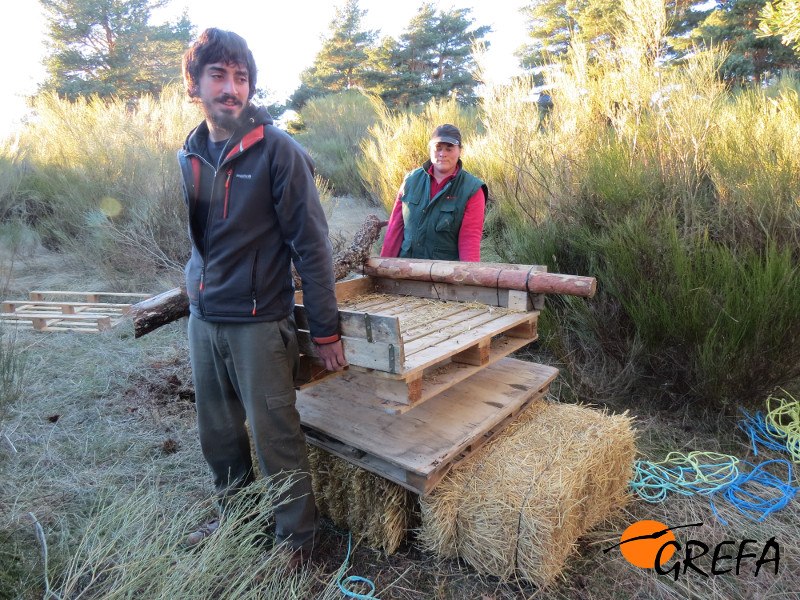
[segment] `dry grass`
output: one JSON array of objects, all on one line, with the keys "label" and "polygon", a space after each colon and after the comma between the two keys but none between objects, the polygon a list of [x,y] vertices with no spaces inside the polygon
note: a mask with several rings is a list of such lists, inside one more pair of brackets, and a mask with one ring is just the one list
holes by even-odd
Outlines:
[{"label": "dry grass", "polygon": [[[193,406],[190,401],[184,324],[175,323],[134,341],[131,326],[98,335],[18,333],[14,350],[26,358],[28,372],[21,400],[10,406],[0,427],[0,598],[26,600],[44,597],[42,550],[30,513],[40,522],[48,551],[48,573],[50,589],[67,597],[98,572],[94,598],[112,592],[121,598],[148,579],[158,591],[132,597],[210,598],[187,580],[216,581],[222,597],[341,598],[331,586],[340,569],[373,580],[381,600],[456,600],[486,598],[497,600],[610,600],[614,598],[703,599],[796,598],[800,583],[800,511],[797,500],[760,523],[747,519],[723,501],[717,506],[728,525],[723,525],[714,517],[708,498],[670,495],[661,505],[637,501],[557,552],[565,552],[563,567],[546,591],[523,579],[504,581],[465,562],[427,551],[413,529],[400,543],[387,532],[408,529],[390,519],[377,524],[373,515],[389,514],[385,506],[400,506],[389,498],[383,508],[364,500],[392,493],[380,479],[343,465],[348,474],[337,476],[337,487],[346,482],[370,493],[354,500],[343,494],[323,528],[320,569],[281,587],[269,577],[278,562],[265,548],[248,545],[248,535],[230,535],[195,556],[174,549],[175,537],[205,519],[211,511],[211,482],[198,445]],[[754,578],[754,559],[743,560],[741,572],[708,577],[690,571],[677,580],[629,565],[617,549],[604,555],[603,550],[618,543],[624,529],[638,519],[653,519],[669,525],[705,522],[690,535],[712,547],[722,540],[757,539],[747,550],[760,553],[762,544],[773,535],[780,544],[781,560],[778,577],[767,568]],[[768,452],[754,458],[748,442],[736,428],[736,417],[698,412],[684,405],[663,406],[646,399],[619,398],[612,414],[630,406],[642,459],[662,460],[669,451],[713,450],[754,462],[786,456]],[[33,287],[77,288],[75,271],[64,273],[62,260],[30,260],[31,271],[22,267],[10,288],[20,293]],[[560,531],[531,531],[528,541],[505,529],[508,548],[534,552],[532,537],[559,539]],[[363,537],[347,557],[348,530],[355,522],[372,523],[389,544],[382,550],[380,540],[353,529],[354,538]],[[523,437],[519,455],[534,455],[538,449],[530,437]],[[514,460],[507,460],[507,477],[520,477]],[[479,489],[488,499],[500,483],[489,483]],[[563,382],[553,389],[563,400],[569,393]],[[254,586],[253,571],[263,573],[267,581]],[[90,273],[79,280],[104,288]],[[576,479],[580,473],[565,476],[565,483],[577,487]],[[711,563],[701,558],[700,565],[708,572]],[[531,494],[533,509],[541,496]],[[689,530],[677,539],[685,545]]]},{"label": "dry grass", "polygon": [[309,456],[312,468],[314,494],[321,514],[327,516],[336,526],[350,531],[358,541],[389,554],[394,553],[407,538],[419,518],[415,495],[402,487],[315,447],[309,445]]}]

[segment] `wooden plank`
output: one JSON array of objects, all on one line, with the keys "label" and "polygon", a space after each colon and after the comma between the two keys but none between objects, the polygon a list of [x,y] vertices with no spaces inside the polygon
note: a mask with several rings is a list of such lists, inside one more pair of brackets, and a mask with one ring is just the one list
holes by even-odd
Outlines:
[{"label": "wooden plank", "polygon": [[85,321],[95,321],[99,319],[110,319],[112,315],[102,314],[90,314],[84,313],[66,314],[59,312],[21,312],[17,312],[0,314],[4,318],[10,318],[29,319],[34,318],[48,320],[62,320]]},{"label": "wooden plank", "polygon": [[38,301],[43,300],[45,296],[72,296],[84,298],[84,302],[98,303],[100,297],[119,298],[144,299],[152,297],[152,294],[144,293],[110,292],[84,292],[53,290],[35,290],[29,292],[29,296],[30,300]]},{"label": "wooden plank", "polygon": [[466,350],[464,350],[452,356],[450,361],[457,363],[478,366],[488,365],[489,361],[491,344],[491,339],[483,339],[476,345]]},{"label": "wooden plank", "polygon": [[[297,403],[303,425],[316,435],[308,440],[349,461],[421,494],[427,494],[454,465],[501,432],[503,427],[523,409],[543,396],[559,371],[554,368],[509,358],[504,358],[411,410],[399,415],[388,414],[376,405],[374,396],[369,391],[346,384],[347,374],[299,392]],[[345,386],[333,391],[330,386],[338,382]]]},{"label": "wooden plank", "polygon": [[13,321],[19,324],[28,325],[38,331],[75,331],[96,333],[110,329],[117,325],[121,319],[117,318],[112,319],[112,315],[78,313],[74,314],[56,313],[50,313],[39,311],[19,311],[10,313],[0,313],[0,319]]},{"label": "wooden plank", "polygon": [[[450,331],[445,330],[434,334],[427,339],[404,345],[405,360],[404,373],[412,372],[423,369],[452,356],[508,330],[513,330],[518,334],[520,325],[531,328],[535,333],[535,323],[538,317],[538,313],[510,313],[480,324],[466,330]],[[537,335],[533,334],[526,343],[533,341]]]},{"label": "wooden plank", "polygon": [[[370,369],[374,369],[391,373],[398,373],[404,362],[402,345],[388,342],[369,342],[368,339],[342,336],[342,341],[346,358],[349,363]],[[304,330],[298,330],[298,341],[300,352],[305,355],[312,356],[318,356],[309,332]]]},{"label": "wooden plank", "polygon": [[[532,341],[527,339],[498,336],[489,340],[488,357],[482,357],[474,364],[457,360],[458,355],[454,355],[452,359],[439,362],[423,370],[410,373],[392,374],[375,370],[365,369],[352,365],[348,369],[345,379],[348,389],[357,387],[374,396],[376,406],[385,411],[394,414],[400,414],[407,411],[465,380],[482,369],[501,360]],[[330,389],[331,394],[349,393],[344,389]],[[474,351],[486,352],[484,347]]]},{"label": "wooden plank", "polygon": [[[371,278],[367,276],[360,276],[355,278],[343,281],[336,282],[335,287],[335,291],[337,302],[342,302],[350,298],[367,294],[372,292],[374,288],[374,284]],[[295,294],[295,304],[303,304],[303,294],[302,290],[298,290]]]},{"label": "wooden plank", "polygon": [[[530,310],[537,309],[536,304],[542,304],[544,296],[500,288],[499,289],[476,286],[459,285],[409,280],[388,279],[375,277],[374,279],[376,292],[450,301],[467,302],[477,302],[488,305],[509,308],[516,310]],[[524,302],[525,309],[520,303]]]},{"label": "wooden plank", "polygon": [[2,302],[2,312],[12,312],[22,310],[41,310],[55,308],[59,308],[64,312],[73,311],[81,308],[94,310],[98,311],[124,313],[128,311],[131,305],[127,303],[100,303],[84,302],[62,301],[50,301],[13,300]]},{"label": "wooden plank", "polygon": [[[339,310],[340,335],[355,338],[363,338],[368,341],[389,343],[398,345],[401,341],[400,326],[398,318],[393,316],[387,315],[345,310]],[[304,305],[296,305],[294,311],[295,321],[299,330],[308,332],[309,328]]]}]

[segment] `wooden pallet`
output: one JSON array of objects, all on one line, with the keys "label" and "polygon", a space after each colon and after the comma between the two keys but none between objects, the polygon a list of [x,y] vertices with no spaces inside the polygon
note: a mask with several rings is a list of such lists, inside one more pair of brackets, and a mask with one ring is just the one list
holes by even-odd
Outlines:
[{"label": "wooden pallet", "polygon": [[423,495],[429,493],[447,472],[500,433],[506,425],[530,405],[541,400],[558,371],[554,368],[504,357],[492,365],[438,394],[412,410],[398,415],[389,414],[375,405],[373,396],[362,387],[351,386],[348,374],[329,380],[325,385],[313,386],[298,392],[297,406],[309,442],[350,462],[397,483],[410,490]]},{"label": "wooden pallet", "polygon": [[[32,291],[29,300],[3,301],[0,319],[31,327],[39,331],[69,331],[95,333],[111,329],[120,323],[129,311],[131,304],[119,302],[100,302],[99,298],[128,299],[132,300],[151,297],[147,294],[133,294],[102,292]],[[48,297],[53,298],[77,298],[80,300],[44,300]]]},{"label": "wooden pallet", "polygon": [[[539,312],[533,308],[533,299],[521,292],[442,284],[423,284],[413,281],[384,280],[363,277],[338,284],[336,290],[340,308],[340,326],[346,357],[350,365],[347,379],[349,387],[369,393],[384,410],[395,413],[403,412],[431,398],[537,339],[537,320]],[[295,316],[299,328],[301,352],[306,355],[314,354],[302,300],[302,295],[298,294]]]}]

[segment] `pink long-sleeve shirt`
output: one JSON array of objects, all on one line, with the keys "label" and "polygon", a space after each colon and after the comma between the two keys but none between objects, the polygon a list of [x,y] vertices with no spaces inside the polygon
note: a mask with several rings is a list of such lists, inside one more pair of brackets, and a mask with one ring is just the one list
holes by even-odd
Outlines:
[{"label": "pink long-sleeve shirt", "polygon": [[[466,262],[480,262],[480,245],[482,236],[485,213],[485,196],[481,187],[467,202],[461,227],[459,231],[458,247],[460,260]],[[383,245],[380,253],[380,257],[398,257],[404,237],[404,224],[402,212],[402,190],[398,194],[388,223]],[[431,177],[431,199],[458,173],[458,169],[452,174],[438,183],[433,175],[433,166],[427,171]]]}]

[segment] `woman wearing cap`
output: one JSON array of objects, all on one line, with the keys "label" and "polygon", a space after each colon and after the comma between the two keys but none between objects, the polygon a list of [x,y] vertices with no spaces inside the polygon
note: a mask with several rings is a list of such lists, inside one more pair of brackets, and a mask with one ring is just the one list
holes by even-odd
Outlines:
[{"label": "woman wearing cap", "polygon": [[435,128],[429,142],[430,159],[421,167],[407,174],[398,194],[388,225],[381,253],[381,257],[395,257],[476,262],[480,261],[480,245],[483,229],[485,205],[488,195],[487,185],[463,169],[461,159],[461,136],[459,130],[450,123]]}]

